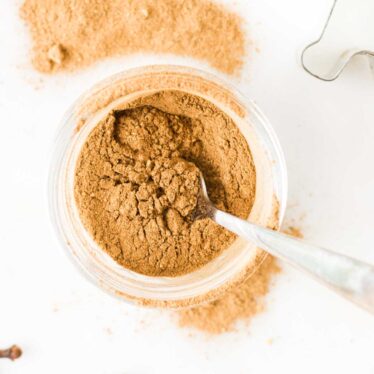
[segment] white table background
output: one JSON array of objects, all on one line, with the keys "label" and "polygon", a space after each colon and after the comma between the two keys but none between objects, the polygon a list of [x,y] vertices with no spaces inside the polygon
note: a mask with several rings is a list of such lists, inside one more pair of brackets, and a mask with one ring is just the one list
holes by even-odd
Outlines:
[{"label": "white table background", "polygon": [[[0,247],[0,347],[18,343],[24,350],[23,358],[15,362],[0,359],[0,373],[106,373],[110,374],[173,373],[355,373],[374,374],[374,318],[285,264],[266,300],[267,311],[253,319],[249,327],[242,326],[239,332],[210,337],[177,328],[170,313],[138,308],[116,300],[90,284],[78,274],[59,246],[49,223],[46,180],[55,131],[64,112],[79,94],[104,77],[130,67],[152,63],[179,63],[209,69],[206,64],[171,56],[136,56],[103,62],[92,68],[71,75],[42,76],[30,67],[28,35],[18,15],[19,1],[1,0],[0,7]],[[250,55],[241,79],[234,80],[241,90],[256,101],[270,119],[283,145],[289,172],[289,206],[287,220],[301,226],[307,240],[374,263],[374,81],[365,59],[358,59],[336,82],[324,83],[306,74],[299,65],[300,49],[319,35],[333,0],[283,0],[232,1],[230,5],[246,18],[253,41],[260,51]]]}]

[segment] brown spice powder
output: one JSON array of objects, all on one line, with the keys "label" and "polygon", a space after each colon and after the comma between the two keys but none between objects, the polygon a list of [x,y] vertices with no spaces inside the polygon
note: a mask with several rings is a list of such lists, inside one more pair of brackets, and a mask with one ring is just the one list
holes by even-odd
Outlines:
[{"label": "brown spice powder", "polygon": [[174,276],[191,272],[206,264],[218,255],[233,242],[235,236],[207,218],[197,220],[193,219],[198,189],[199,168],[203,173],[211,200],[218,207],[243,218],[247,217],[253,204],[255,192],[255,171],[248,145],[231,118],[205,99],[180,91],[164,91],[142,97],[111,113],[94,128],[83,146],[77,163],[75,181],[75,197],[82,221],[96,242],[120,264],[139,273],[155,276]]},{"label": "brown spice powder", "polygon": [[290,225],[285,228],[281,231],[288,235],[292,236],[296,238],[302,239],[304,238],[304,234],[302,233],[301,228],[298,227],[293,225]]},{"label": "brown spice powder", "polygon": [[25,0],[21,9],[21,16],[26,22],[33,40],[33,65],[39,71],[49,73],[64,70],[73,70],[90,65],[104,58],[142,52],[161,53],[169,53],[187,56],[206,61],[215,68],[229,74],[237,72],[242,65],[245,52],[245,41],[240,18],[223,7],[207,0],[113,0],[109,1],[95,0]]},{"label": "brown spice powder", "polygon": [[263,310],[263,298],[268,292],[272,276],[280,270],[275,259],[269,254],[265,260],[257,271],[243,283],[237,287],[231,289],[218,299],[207,304],[187,309],[182,310],[178,312],[179,326],[184,327],[190,327],[212,334],[216,334],[233,330],[238,320],[247,320]]},{"label": "brown spice powder", "polygon": [[[242,65],[245,50],[240,18],[224,8],[206,0],[137,0],[115,0],[108,2],[96,0],[25,0],[21,10],[21,16],[25,19],[33,40],[33,65],[39,71],[49,73],[65,70],[75,70],[92,64],[104,58],[140,52],[171,53],[189,56],[206,61],[216,68],[226,73],[236,73]],[[269,256],[258,271],[239,287],[226,293],[222,298],[203,306],[181,311],[179,314],[181,326],[192,326],[211,333],[216,333],[232,329],[238,319],[249,318],[262,309],[261,299],[267,293],[271,276],[278,271],[275,261]],[[93,188],[92,196],[84,198],[83,194],[88,192],[92,186],[88,187],[95,178],[88,167],[86,177],[93,179],[81,188],[88,188],[86,192],[82,191],[82,198],[81,214],[87,227],[96,230],[93,219],[86,214],[84,205],[105,210],[105,203],[109,208],[109,214],[119,214],[120,199],[127,203],[133,198],[118,185],[117,160],[108,169],[111,176],[99,177],[96,182],[102,183],[103,188]],[[135,194],[137,204],[145,202],[137,212],[141,217],[153,214],[153,207],[149,210],[149,200],[144,198],[150,194],[156,203],[158,198],[153,186],[146,185],[142,187],[135,182],[135,188],[140,187]],[[99,201],[106,186],[114,184],[117,198]],[[217,168],[216,179],[212,178],[210,185],[210,195],[214,189],[215,180],[222,176],[226,179],[218,190],[222,189],[231,178]],[[113,123],[125,121],[130,111],[112,114]],[[173,173],[178,162],[185,166],[184,159],[172,160],[164,171]],[[229,196],[223,204],[227,210],[237,213],[237,209],[232,205],[234,200]],[[86,150],[98,151],[93,141]],[[169,118],[168,111],[153,114]],[[113,154],[109,146],[107,156],[111,163]],[[111,147],[118,140],[112,131]],[[222,203],[219,192],[215,203]],[[143,107],[139,106],[138,113],[150,108]],[[118,142],[119,149],[124,145]],[[171,271],[168,264],[166,272]],[[94,156],[91,161],[97,161]],[[184,117],[178,120],[183,122]],[[117,178],[111,179],[114,174]],[[179,221],[174,219],[169,222]]]},{"label": "brown spice powder", "polygon": [[[263,302],[264,298],[269,291],[270,284],[273,277],[280,269],[275,258],[268,254],[265,260],[253,275],[248,278],[241,284],[235,288],[231,288],[222,296],[216,300],[200,306],[182,310],[177,314],[179,326],[184,327],[191,327],[210,334],[217,334],[233,330],[236,323],[240,320],[250,321],[250,319],[263,310],[264,306]],[[281,231],[297,238],[303,238],[303,234],[300,228],[293,226],[288,226]]]}]

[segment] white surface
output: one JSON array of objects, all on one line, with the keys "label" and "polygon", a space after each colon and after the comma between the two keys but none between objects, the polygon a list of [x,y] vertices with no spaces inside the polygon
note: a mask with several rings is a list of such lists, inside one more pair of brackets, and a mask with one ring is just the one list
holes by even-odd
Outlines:
[{"label": "white surface", "polygon": [[[285,266],[267,299],[268,310],[254,319],[249,327],[242,327],[239,332],[211,338],[176,328],[169,313],[136,308],[114,299],[87,283],[65,257],[50,227],[47,206],[46,175],[54,134],[63,113],[79,94],[97,80],[128,67],[155,62],[189,63],[198,67],[207,67],[196,62],[172,57],[137,57],[103,62],[94,68],[72,75],[42,76],[34,72],[29,64],[27,35],[17,14],[17,1],[1,0],[0,45],[0,160],[1,172],[0,197],[0,347],[18,343],[24,350],[24,356],[18,361],[0,360],[0,373],[108,373],[266,373],[374,373],[374,318],[321,287],[295,270]],[[260,52],[251,54],[241,80],[235,80],[243,92],[256,100],[272,122],[283,146],[288,164],[290,185],[288,219],[297,220],[305,214],[301,225],[307,240],[374,262],[374,236],[373,223],[374,201],[374,125],[374,82],[365,60],[359,60],[335,82],[325,83],[312,78],[301,69],[299,59],[300,50],[318,35],[331,5],[330,1],[286,0],[243,0],[232,5],[249,21],[248,28]]]}]

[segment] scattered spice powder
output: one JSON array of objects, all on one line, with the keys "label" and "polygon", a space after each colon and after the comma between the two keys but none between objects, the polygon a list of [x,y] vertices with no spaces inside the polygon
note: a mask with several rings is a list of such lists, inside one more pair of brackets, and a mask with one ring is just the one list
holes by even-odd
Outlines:
[{"label": "scattered spice powder", "polygon": [[77,162],[75,178],[75,197],[82,222],[96,242],[113,258],[122,265],[139,273],[155,276],[176,276],[193,271],[208,263],[232,243],[236,236],[207,218],[193,220],[199,184],[199,169],[203,173],[211,200],[219,208],[243,218],[248,216],[254,201],[256,179],[254,166],[248,145],[233,120],[211,103],[200,97],[180,91],[169,90],[145,96],[128,103],[126,108],[120,108],[113,111],[93,129],[83,146]]},{"label": "scattered spice powder", "polygon": [[304,238],[304,236],[300,228],[293,225],[289,225],[291,226],[287,226],[285,229],[281,230],[286,234],[300,239]]},{"label": "scattered spice powder", "polygon": [[242,20],[224,7],[207,0],[116,0],[106,1],[98,0],[25,0],[20,12],[30,31],[33,42],[33,65],[38,71],[49,73],[65,70],[75,70],[92,64],[105,58],[142,52],[161,53],[169,53],[187,56],[206,61],[215,68],[229,74],[238,72],[242,65],[245,53],[245,38],[242,29]]},{"label": "scattered spice powder", "polygon": [[[233,330],[236,323],[240,320],[245,320],[249,322],[251,318],[263,310],[264,306],[263,302],[264,298],[269,291],[270,284],[273,276],[280,271],[275,258],[268,255],[257,271],[239,286],[231,289],[218,299],[207,304],[187,309],[184,309],[178,312],[178,319],[180,327],[191,327],[210,334],[216,334]],[[300,229],[294,226],[289,226],[281,231],[297,238],[304,238]]]},{"label": "scattered spice powder", "polygon": [[257,271],[240,285],[227,291],[223,296],[216,300],[203,305],[179,311],[177,316],[180,327],[191,327],[210,334],[217,334],[233,330],[236,323],[240,320],[250,321],[250,318],[263,310],[264,306],[263,302],[264,296],[268,293],[271,280],[274,274],[280,271],[275,259],[272,256],[268,255]]}]

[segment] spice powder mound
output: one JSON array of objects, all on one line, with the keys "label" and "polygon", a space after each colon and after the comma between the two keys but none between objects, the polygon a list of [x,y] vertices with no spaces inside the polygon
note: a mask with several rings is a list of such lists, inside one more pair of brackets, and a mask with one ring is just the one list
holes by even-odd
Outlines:
[{"label": "spice powder mound", "polygon": [[280,271],[275,259],[269,254],[260,267],[255,273],[238,286],[229,290],[218,299],[196,307],[181,310],[177,313],[178,323],[180,327],[187,327],[196,329],[209,334],[217,334],[230,331],[234,329],[237,322],[240,320],[247,322],[253,317],[264,309],[264,298],[269,291],[271,281],[274,275]]},{"label": "spice powder mound", "polygon": [[232,119],[211,103],[200,97],[180,91],[163,91],[139,98],[111,112],[95,126],[83,145],[77,163],[75,175],[75,198],[83,224],[96,242],[114,259],[123,266],[139,273],[154,276],[177,276],[196,270],[216,257],[233,242],[236,236],[207,218],[193,220],[199,183],[199,169],[203,174],[211,200],[219,208],[243,218],[248,216],[254,201],[256,177],[253,161],[247,143]]},{"label": "spice powder mound", "polygon": [[[270,288],[273,277],[281,270],[277,263],[276,259],[268,254],[264,261],[256,271],[241,284],[234,288],[232,288],[216,300],[191,308],[183,309],[177,313],[178,323],[180,327],[184,327],[193,328],[209,334],[217,334],[230,331],[234,329],[238,321],[241,320],[248,323],[255,315],[263,311],[264,307],[264,299]],[[289,226],[281,231],[296,238],[303,238],[302,231],[294,226]]]},{"label": "spice powder mound", "polygon": [[142,52],[167,53],[193,57],[207,62],[215,68],[229,74],[238,72],[242,65],[245,53],[245,39],[240,18],[222,6],[207,0],[113,0],[109,1],[95,0],[25,0],[21,9],[21,17],[25,20],[31,35],[33,43],[32,51],[33,55],[32,61],[35,68],[42,72],[48,73],[65,70],[73,70],[90,65],[104,58]]}]

